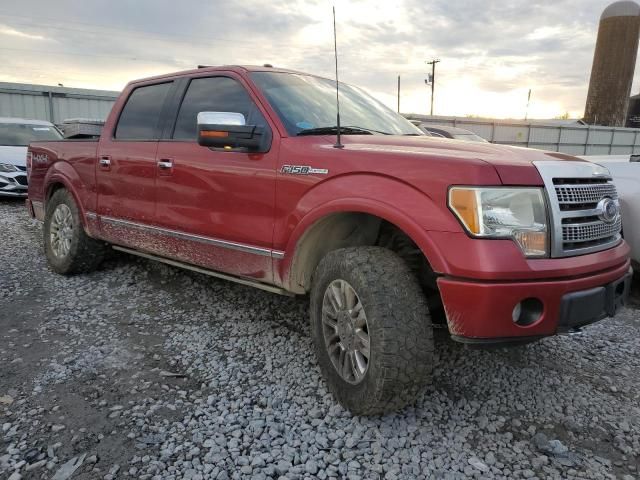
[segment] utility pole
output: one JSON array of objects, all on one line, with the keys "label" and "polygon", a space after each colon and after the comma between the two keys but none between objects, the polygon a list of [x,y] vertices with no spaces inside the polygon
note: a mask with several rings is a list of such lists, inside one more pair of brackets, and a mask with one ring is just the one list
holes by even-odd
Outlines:
[{"label": "utility pole", "polygon": [[524,120],[527,122],[530,103],[532,92],[532,91],[533,90],[529,89],[526,109],[525,116]]},{"label": "utility pole", "polygon": [[397,82],[397,112],[400,113],[400,95],[401,83],[401,79],[400,75],[398,75]]},{"label": "utility pole", "polygon": [[[432,66],[432,71],[430,80],[431,88],[431,102],[430,115],[433,116],[434,104],[435,82],[435,72],[436,64],[441,62],[440,61],[442,60],[436,59],[431,60],[433,61],[425,62],[425,63]],[[429,83],[428,81],[427,84]]]}]

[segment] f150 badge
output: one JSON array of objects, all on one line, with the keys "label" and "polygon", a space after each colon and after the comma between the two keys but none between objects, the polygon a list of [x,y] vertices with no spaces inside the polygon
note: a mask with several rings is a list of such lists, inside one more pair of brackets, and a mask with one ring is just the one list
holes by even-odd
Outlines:
[{"label": "f150 badge", "polygon": [[35,163],[42,164],[46,164],[48,161],[48,155],[46,154],[32,154],[31,157],[33,162]]},{"label": "f150 badge", "polygon": [[295,165],[282,165],[281,172],[285,174],[301,175],[305,175],[318,174],[325,175],[329,173],[329,169],[321,169],[313,168],[309,166]]}]

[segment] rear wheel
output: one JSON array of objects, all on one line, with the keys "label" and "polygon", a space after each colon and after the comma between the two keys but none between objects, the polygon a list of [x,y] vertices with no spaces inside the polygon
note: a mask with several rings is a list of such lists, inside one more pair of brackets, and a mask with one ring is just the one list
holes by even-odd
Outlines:
[{"label": "rear wheel", "polygon": [[85,232],[82,224],[78,207],[71,194],[66,189],[60,189],[55,192],[47,203],[44,226],[44,239],[45,253],[50,267],[58,273],[63,274],[85,273],[94,270],[100,263],[104,256],[106,248],[105,244],[88,236]]},{"label": "rear wheel", "polygon": [[433,352],[433,333],[424,295],[415,276],[401,258],[389,250],[378,247],[357,247],[337,250],[328,254],[319,264],[314,275],[311,293],[311,327],[318,362],[329,389],[341,404],[355,414],[367,415],[396,410],[414,401],[423,386],[430,380]]}]

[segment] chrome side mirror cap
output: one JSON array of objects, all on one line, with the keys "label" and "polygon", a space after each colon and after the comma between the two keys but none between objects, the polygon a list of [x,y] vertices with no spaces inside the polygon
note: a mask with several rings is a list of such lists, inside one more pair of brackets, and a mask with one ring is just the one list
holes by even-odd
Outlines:
[{"label": "chrome side mirror cap", "polygon": [[199,112],[197,116],[197,125],[235,125],[242,126],[246,125],[246,120],[243,114],[234,112]]}]

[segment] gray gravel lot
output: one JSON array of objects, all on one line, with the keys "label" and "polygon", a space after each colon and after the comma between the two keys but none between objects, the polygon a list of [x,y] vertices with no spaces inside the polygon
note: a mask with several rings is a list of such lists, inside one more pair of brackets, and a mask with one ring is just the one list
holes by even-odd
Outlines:
[{"label": "gray gravel lot", "polygon": [[640,309],[626,308],[616,319],[603,321],[577,336],[552,338],[524,347],[484,351],[444,342],[438,345],[434,384],[423,392],[416,407],[380,418],[355,418],[333,402],[319,375],[307,333],[306,299],[286,298],[115,253],[97,273],[67,278],[48,272],[42,250],[40,224],[28,218],[21,202],[0,200],[0,449],[0,479],[84,479],[367,478],[618,478],[626,480],[640,478]]}]

